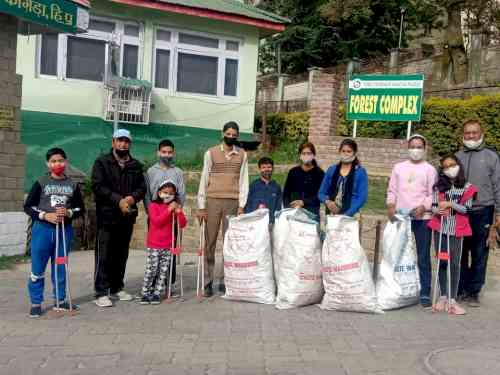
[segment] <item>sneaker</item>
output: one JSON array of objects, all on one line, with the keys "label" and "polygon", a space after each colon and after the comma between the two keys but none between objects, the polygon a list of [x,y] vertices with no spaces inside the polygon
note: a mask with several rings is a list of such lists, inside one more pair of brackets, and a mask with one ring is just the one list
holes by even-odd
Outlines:
[{"label": "sneaker", "polygon": [[42,314],[42,310],[41,305],[32,305],[30,309],[29,317],[32,318],[39,318]]},{"label": "sneaker", "polygon": [[111,307],[113,306],[113,302],[111,300],[108,296],[100,296],[102,297],[98,297],[95,301],[95,304],[100,307]]},{"label": "sneaker", "polygon": [[468,306],[471,307],[475,308],[479,308],[480,306],[479,294],[471,294],[468,299],[467,302]]},{"label": "sneaker", "polygon": [[149,305],[151,302],[150,297],[146,296],[142,296],[139,302],[139,304],[144,305]]},{"label": "sneaker", "polygon": [[150,301],[151,305],[159,305],[161,303],[160,296],[158,295],[154,295],[152,296]]},{"label": "sneaker", "polygon": [[225,294],[226,290],[225,285],[224,283],[219,283],[218,289],[220,293]]},{"label": "sneaker", "polygon": [[206,298],[212,297],[214,293],[213,292],[212,282],[211,282],[205,286],[204,291],[204,297],[208,297]]},{"label": "sneaker", "polygon": [[[59,303],[59,310],[62,311],[70,311],[70,306],[68,302],[64,301],[63,301]],[[76,304],[72,304],[71,306],[71,310],[78,311],[80,308],[80,306]],[[57,307],[54,303],[53,310],[57,310]]]},{"label": "sneaker", "polygon": [[448,313],[454,315],[464,315],[466,314],[466,310],[461,306],[453,299],[452,298],[450,308],[448,309]]},{"label": "sneaker", "polygon": [[433,306],[433,310],[437,312],[442,312],[446,310],[447,310],[447,306],[448,304],[446,296],[441,296],[438,300],[438,302]]},{"label": "sneaker", "polygon": [[111,297],[113,299],[121,301],[131,301],[133,300],[133,296],[126,292],[122,290],[115,294],[112,294]]},{"label": "sneaker", "polygon": [[430,298],[426,296],[422,296],[424,297],[420,297],[420,305],[424,308],[428,308],[432,307],[432,304]]}]

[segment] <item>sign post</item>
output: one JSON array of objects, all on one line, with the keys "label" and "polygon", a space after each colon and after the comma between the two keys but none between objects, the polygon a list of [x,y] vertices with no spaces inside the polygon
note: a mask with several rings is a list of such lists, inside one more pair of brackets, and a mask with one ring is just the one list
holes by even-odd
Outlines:
[{"label": "sign post", "polygon": [[411,131],[412,121],[420,121],[423,95],[423,90],[424,78],[422,74],[414,74],[412,75],[352,75],[349,80],[347,108],[347,121],[354,121],[353,138],[357,135],[357,120],[380,121],[399,121],[408,123],[407,134],[409,138]]}]

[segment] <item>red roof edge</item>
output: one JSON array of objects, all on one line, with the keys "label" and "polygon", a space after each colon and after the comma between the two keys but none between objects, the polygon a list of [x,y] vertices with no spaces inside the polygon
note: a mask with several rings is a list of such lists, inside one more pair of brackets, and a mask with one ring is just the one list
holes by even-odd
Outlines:
[{"label": "red roof edge", "polygon": [[70,0],[73,2],[79,4],[88,8],[90,7],[90,1],[88,0]]},{"label": "red roof edge", "polygon": [[140,0],[110,0],[113,2],[134,6],[158,10],[192,16],[196,16],[201,17],[247,25],[254,26],[258,28],[280,32],[285,30],[285,26],[279,23],[275,23],[263,20],[254,19],[249,17],[210,10],[206,9],[196,8],[172,4]]}]

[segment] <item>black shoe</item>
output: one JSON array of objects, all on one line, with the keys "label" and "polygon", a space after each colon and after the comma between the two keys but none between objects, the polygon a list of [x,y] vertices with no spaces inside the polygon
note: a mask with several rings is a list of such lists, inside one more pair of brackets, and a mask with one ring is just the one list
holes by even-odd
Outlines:
[{"label": "black shoe", "polygon": [[161,303],[160,296],[158,295],[153,295],[150,300],[150,303],[153,305],[159,305]]},{"label": "black shoe", "polygon": [[224,283],[219,283],[218,289],[220,293],[225,294],[226,290],[225,285]]},{"label": "black shoe", "polygon": [[213,292],[212,282],[211,282],[205,286],[204,291],[204,297],[208,297],[206,298],[212,297],[214,293]]},{"label": "black shoe", "polygon": [[480,307],[480,303],[479,294],[471,294],[468,298],[467,303],[469,307],[477,308]]},{"label": "black shoe", "polygon": [[[72,304],[70,310],[70,306],[68,302],[67,302],[64,301],[59,303],[59,311],[71,311],[69,310],[78,311],[80,308],[80,306],[75,304]],[[56,305],[54,305],[53,308],[53,310],[57,310],[58,309]]]},{"label": "black shoe", "polygon": [[139,302],[139,304],[144,305],[148,305],[152,302],[151,301],[150,297],[146,296],[142,296]]},{"label": "black shoe", "polygon": [[466,293],[462,293],[457,296],[457,301],[460,302],[468,302],[469,298],[469,295]]},{"label": "black shoe", "polygon": [[428,308],[432,307],[432,303],[429,297],[425,296],[421,297],[420,298],[420,305],[424,308]]},{"label": "black shoe", "polygon": [[31,306],[29,316],[31,318],[39,318],[42,314],[42,309],[40,305],[36,306]]}]

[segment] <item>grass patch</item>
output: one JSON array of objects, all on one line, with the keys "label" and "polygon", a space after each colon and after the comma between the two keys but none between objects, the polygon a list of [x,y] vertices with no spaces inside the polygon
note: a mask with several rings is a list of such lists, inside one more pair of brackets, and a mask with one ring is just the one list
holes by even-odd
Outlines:
[{"label": "grass patch", "polygon": [[249,158],[249,163],[257,163],[261,156],[268,156],[273,160],[275,164],[295,164],[298,160],[298,147],[302,141],[291,141],[285,140],[276,147],[269,152],[264,152],[260,150]]},{"label": "grass patch", "polygon": [[18,255],[8,256],[2,255],[4,256],[0,256],[0,270],[2,270],[13,269],[16,265],[25,263],[29,262],[30,258],[29,256],[23,255]]}]

